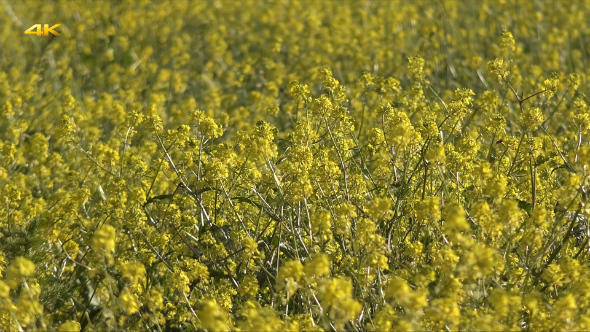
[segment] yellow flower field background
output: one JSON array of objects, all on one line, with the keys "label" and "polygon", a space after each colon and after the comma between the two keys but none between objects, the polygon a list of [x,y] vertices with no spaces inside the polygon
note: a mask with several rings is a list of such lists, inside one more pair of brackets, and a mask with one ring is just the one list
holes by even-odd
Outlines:
[{"label": "yellow flower field background", "polygon": [[[50,1],[43,2],[0,0],[0,331],[347,331],[590,330],[589,196],[590,166],[588,83],[590,52],[590,1]],[[23,34],[32,24],[58,24],[59,37]]]}]

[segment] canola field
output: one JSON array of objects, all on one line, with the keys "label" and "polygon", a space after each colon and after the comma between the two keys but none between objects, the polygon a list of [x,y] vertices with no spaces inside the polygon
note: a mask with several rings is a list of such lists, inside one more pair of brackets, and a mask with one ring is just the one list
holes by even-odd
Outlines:
[{"label": "canola field", "polygon": [[[590,330],[590,113],[587,78],[590,73],[590,1],[395,1],[53,1],[0,1],[0,331],[531,331]],[[55,29],[62,36],[24,34],[34,24],[60,25]]]}]

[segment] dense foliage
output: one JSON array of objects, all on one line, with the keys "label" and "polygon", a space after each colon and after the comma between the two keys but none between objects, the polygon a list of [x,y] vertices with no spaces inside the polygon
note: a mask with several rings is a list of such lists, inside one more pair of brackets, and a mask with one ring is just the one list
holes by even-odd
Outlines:
[{"label": "dense foliage", "polygon": [[[204,331],[527,330],[590,330],[590,240],[588,189],[590,178],[590,109],[587,104],[590,40],[589,1],[132,1],[47,1],[37,3],[0,0],[0,291],[0,331],[200,330]],[[59,24],[60,37],[27,35],[22,32],[34,24]]]}]

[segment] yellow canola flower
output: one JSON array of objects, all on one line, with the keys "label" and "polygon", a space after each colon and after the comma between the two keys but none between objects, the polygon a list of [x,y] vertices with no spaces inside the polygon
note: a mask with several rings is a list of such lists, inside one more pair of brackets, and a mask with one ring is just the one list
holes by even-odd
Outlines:
[{"label": "yellow canola flower", "polygon": [[59,326],[58,331],[61,332],[78,332],[81,330],[81,326],[79,322],[70,320],[68,320]]},{"label": "yellow canola flower", "polygon": [[7,284],[2,281],[0,281],[0,299],[8,299],[10,294],[10,288]]},{"label": "yellow canola flower", "polygon": [[93,247],[98,250],[103,249],[107,251],[111,251],[115,250],[115,244],[116,230],[113,226],[109,225],[105,225],[94,233],[92,240]]},{"label": "yellow canola flower", "polygon": [[226,312],[213,300],[208,301],[204,302],[202,309],[196,312],[196,313],[199,318],[201,326],[206,330],[211,331],[229,331],[230,327],[228,324],[228,316]]},{"label": "yellow canola flower", "polygon": [[27,258],[21,257],[16,257],[10,265],[7,272],[7,278],[17,280],[28,277],[32,276],[35,270],[35,264]]}]

